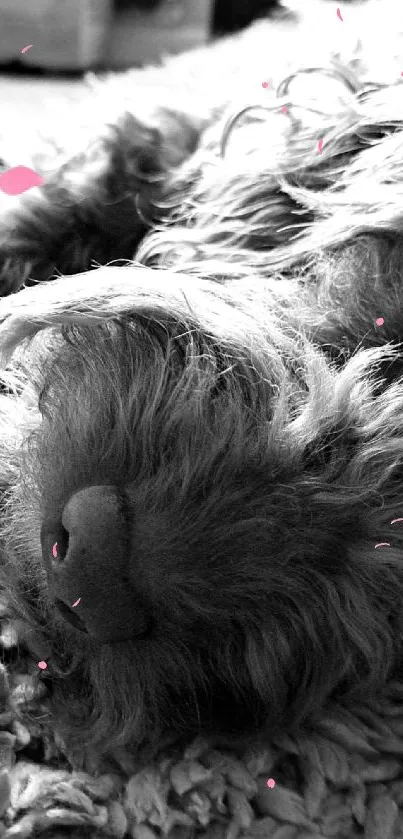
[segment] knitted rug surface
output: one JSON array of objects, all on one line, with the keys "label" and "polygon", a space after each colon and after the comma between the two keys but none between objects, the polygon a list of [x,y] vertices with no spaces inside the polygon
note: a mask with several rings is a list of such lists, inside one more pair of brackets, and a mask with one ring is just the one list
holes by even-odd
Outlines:
[{"label": "knitted rug surface", "polygon": [[379,839],[394,839],[403,836],[403,684],[391,683],[384,696],[353,708],[331,706],[321,719],[297,738],[285,737],[278,741],[259,743],[244,749],[218,746],[199,738],[182,751],[172,742],[146,764],[123,750],[113,755],[109,765],[93,755],[69,755],[60,740],[40,721],[46,717],[47,687],[37,662],[19,641],[16,626],[3,618],[0,639],[4,663],[0,667],[0,839],[39,837],[90,839],[105,837],[144,839],[163,837],[170,839],[321,839],[325,837]]}]

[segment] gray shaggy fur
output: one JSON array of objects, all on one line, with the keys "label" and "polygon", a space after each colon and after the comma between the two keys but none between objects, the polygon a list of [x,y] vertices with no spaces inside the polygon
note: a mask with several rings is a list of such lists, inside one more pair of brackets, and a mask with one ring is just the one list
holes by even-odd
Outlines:
[{"label": "gray shaggy fur", "polygon": [[[3,293],[32,285],[3,299],[0,308],[4,393],[0,398],[3,586],[29,645],[32,632],[43,646],[51,687],[48,719],[70,740],[105,748],[156,741],[171,729],[188,739],[198,732],[290,731],[317,714],[329,699],[355,700],[375,693],[400,672],[403,631],[403,531],[390,522],[403,514],[402,282],[403,97],[397,66],[384,68],[363,41],[338,52],[325,40],[303,46],[299,29],[285,21],[259,24],[241,36],[168,62],[166,66],[104,82],[91,99],[86,134],[69,112],[70,136],[81,145],[76,155],[68,138],[43,188],[20,198],[1,220],[0,253]],[[56,611],[46,582],[39,533],[44,517],[59,518],[68,499],[85,485],[119,485],[129,498],[134,525],[129,570],[141,582],[143,602],[153,621],[151,634],[141,640],[101,646],[67,625]],[[282,96],[260,87],[268,73],[278,82],[301,69]],[[323,7],[315,5],[303,31],[309,31]],[[286,27],[289,60],[277,44]],[[388,14],[375,1],[364,14]],[[293,103],[291,85],[303,79],[298,99]],[[135,258],[128,266],[92,265]],[[329,18],[323,33],[339,22]],[[46,283],[57,272],[68,275]]]}]

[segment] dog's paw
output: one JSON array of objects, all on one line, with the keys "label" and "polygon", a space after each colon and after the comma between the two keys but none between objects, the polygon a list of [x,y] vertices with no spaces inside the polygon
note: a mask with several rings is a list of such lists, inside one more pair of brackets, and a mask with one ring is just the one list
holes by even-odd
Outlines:
[{"label": "dog's paw", "polygon": [[162,108],[155,110],[149,122],[141,120],[129,111],[121,115],[114,124],[101,126],[91,135],[85,133],[74,142],[69,138],[69,151],[57,151],[35,168],[44,178],[44,184],[15,197],[0,193],[0,295],[4,296],[28,284],[45,281],[61,274],[75,274],[109,262],[132,260],[141,240],[157,218],[161,199],[169,189],[169,174],[191,154],[196,145],[200,126],[182,114],[178,115]]},{"label": "dog's paw", "polygon": [[59,274],[72,274],[115,259],[130,259],[146,227],[137,210],[138,193],[147,190],[139,178],[129,172],[129,156],[119,137],[117,128],[108,136],[102,137],[70,159],[62,156],[42,170],[44,181],[43,185],[14,196],[0,192],[0,292],[2,296],[18,289],[23,285],[48,280]]},{"label": "dog's paw", "polygon": [[36,168],[44,178],[44,184],[14,197],[0,192],[0,295],[4,296],[28,284],[49,280],[60,274],[75,274],[112,261],[133,259],[140,241],[152,224],[158,203],[164,190],[169,172],[189,154],[196,142],[196,132],[191,124],[185,124],[167,112],[157,128],[139,120],[130,113],[123,114],[114,125],[104,127],[97,136],[83,138],[83,149],[70,153],[62,152],[43,162],[43,168]]}]

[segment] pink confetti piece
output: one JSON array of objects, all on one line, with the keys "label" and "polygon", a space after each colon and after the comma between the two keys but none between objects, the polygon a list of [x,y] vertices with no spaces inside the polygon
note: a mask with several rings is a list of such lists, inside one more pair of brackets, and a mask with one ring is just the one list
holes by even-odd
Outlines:
[{"label": "pink confetti piece", "polygon": [[403,522],[403,518],[396,518],[391,521],[391,525],[392,525],[398,522]]},{"label": "pink confetti piece", "polygon": [[275,783],[274,779],[270,778],[269,778],[266,783],[267,786],[272,789],[275,785]]},{"label": "pink confetti piece", "polygon": [[52,554],[55,559],[58,557],[57,547],[57,543],[55,543],[52,548]]},{"label": "pink confetti piece", "polygon": [[72,604],[72,608],[76,607],[81,601],[81,597],[79,598]]},{"label": "pink confetti piece", "polygon": [[27,52],[32,46],[34,45],[30,44],[26,46],[20,51],[23,54]]},{"label": "pink confetti piece", "polygon": [[0,174],[0,190],[6,194],[11,195],[18,195],[34,187],[42,186],[45,180],[36,172],[29,167],[21,166],[13,167]]},{"label": "pink confetti piece", "polygon": [[47,669],[47,665],[46,661],[42,661],[44,660],[38,662],[38,666],[41,670],[45,670]]},{"label": "pink confetti piece", "polygon": [[384,318],[382,317],[378,317],[375,322],[377,326],[382,326],[384,323]]},{"label": "pink confetti piece", "polygon": [[390,543],[384,542],[380,543],[377,543],[375,546],[375,548],[381,547],[385,546],[390,547]]},{"label": "pink confetti piece", "polygon": [[340,8],[338,7],[336,12],[337,16],[341,22],[343,22],[343,18],[342,17]]},{"label": "pink confetti piece", "polygon": [[318,152],[321,153],[323,148],[323,139],[320,139],[318,143]]}]

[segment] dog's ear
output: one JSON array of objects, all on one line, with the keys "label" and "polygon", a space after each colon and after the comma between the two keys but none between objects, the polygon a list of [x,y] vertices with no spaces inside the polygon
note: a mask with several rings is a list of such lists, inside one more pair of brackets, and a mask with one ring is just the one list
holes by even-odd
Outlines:
[{"label": "dog's ear", "polygon": [[175,224],[153,230],[140,244],[136,257],[144,264],[170,266],[200,276],[217,276],[220,270],[237,278],[244,265],[249,274],[273,275],[277,270],[286,276],[308,263],[321,250],[341,247],[363,233],[375,230],[396,233],[401,230],[401,184],[403,176],[401,101],[399,84],[366,84],[366,76],[336,60],[314,73],[307,70],[295,73],[282,96],[269,98],[267,106],[261,103],[243,108],[229,120],[230,132],[223,126],[224,158],[207,167],[200,148],[186,165],[172,174],[171,192],[182,197],[175,211]]}]

